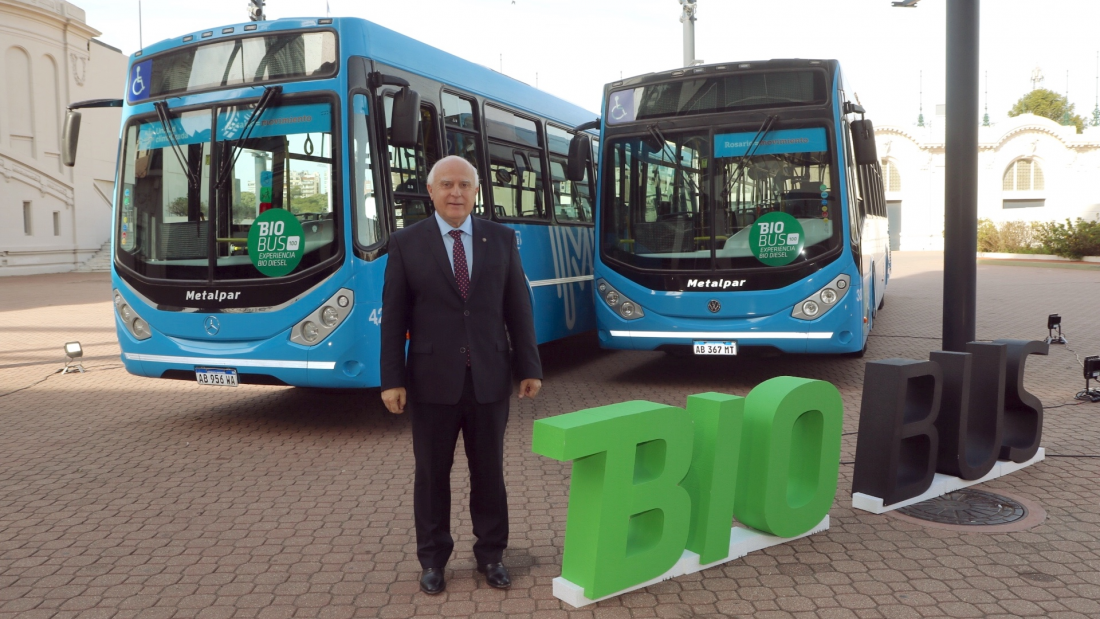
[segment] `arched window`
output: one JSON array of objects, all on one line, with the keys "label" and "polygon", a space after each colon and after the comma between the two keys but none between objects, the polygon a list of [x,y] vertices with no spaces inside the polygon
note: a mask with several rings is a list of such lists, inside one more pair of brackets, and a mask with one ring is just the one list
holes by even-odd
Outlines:
[{"label": "arched window", "polygon": [[[1045,190],[1045,181],[1043,173],[1037,160],[1025,158],[1016,160],[1007,168],[1003,177],[1002,188],[1005,193],[1002,203],[1004,209],[1044,207],[1045,199],[1034,193]],[[1016,192],[1031,192],[1031,194],[1021,194]]]},{"label": "arched window", "polygon": [[897,168],[896,162],[890,158],[883,161],[882,169],[882,173],[885,184],[885,191],[890,192],[898,192],[902,190],[901,176]]},{"label": "arched window", "polygon": [[1030,159],[1018,159],[1008,167],[1003,178],[1003,191],[1036,191],[1043,190],[1045,186],[1043,173],[1037,161]]}]

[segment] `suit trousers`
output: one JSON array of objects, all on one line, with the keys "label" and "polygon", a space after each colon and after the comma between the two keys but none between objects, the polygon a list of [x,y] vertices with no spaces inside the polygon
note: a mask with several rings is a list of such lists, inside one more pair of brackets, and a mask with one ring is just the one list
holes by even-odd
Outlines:
[{"label": "suit trousers", "polygon": [[418,558],[423,568],[444,568],[455,545],[450,531],[451,497],[450,477],[458,435],[461,430],[469,467],[471,492],[470,507],[474,533],[477,539],[473,547],[475,558],[479,565],[501,562],[508,538],[509,528],[506,492],[503,471],[503,440],[509,412],[509,399],[486,404],[479,404],[475,399],[471,371],[467,368],[462,396],[456,405],[429,404],[410,402],[415,463],[414,510]]}]

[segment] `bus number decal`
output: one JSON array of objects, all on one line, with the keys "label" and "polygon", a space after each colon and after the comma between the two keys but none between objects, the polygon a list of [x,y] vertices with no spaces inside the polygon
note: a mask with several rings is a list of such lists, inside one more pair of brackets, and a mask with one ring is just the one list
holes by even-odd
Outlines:
[{"label": "bus number decal", "polygon": [[368,320],[378,326],[380,326],[382,318],[382,309],[374,309],[371,313]]}]

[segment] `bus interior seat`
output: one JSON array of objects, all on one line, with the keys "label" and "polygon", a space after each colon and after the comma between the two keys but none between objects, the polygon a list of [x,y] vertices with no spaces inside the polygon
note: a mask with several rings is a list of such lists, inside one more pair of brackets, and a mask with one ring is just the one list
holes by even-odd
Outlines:
[{"label": "bus interior seat", "polygon": [[654,253],[670,253],[691,252],[695,250],[694,243],[694,226],[692,218],[673,221],[663,221],[639,223],[635,224],[635,237],[638,245]]},{"label": "bus interior seat", "polygon": [[318,219],[302,223],[305,236],[303,242],[305,253],[308,253],[331,243],[334,237],[334,220],[330,219]]},{"label": "bus interior seat", "polygon": [[166,260],[175,260],[198,259],[206,258],[208,254],[208,224],[203,221],[184,221],[176,222],[160,223],[158,256]]}]

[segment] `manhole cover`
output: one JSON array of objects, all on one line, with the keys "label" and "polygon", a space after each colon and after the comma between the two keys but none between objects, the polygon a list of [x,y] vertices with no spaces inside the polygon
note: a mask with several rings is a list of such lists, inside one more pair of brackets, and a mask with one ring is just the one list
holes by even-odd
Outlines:
[{"label": "manhole cover", "polygon": [[1003,496],[978,490],[963,489],[896,510],[900,513],[922,520],[938,523],[956,525],[992,526],[1011,523],[1023,519],[1029,513],[1021,503]]}]

